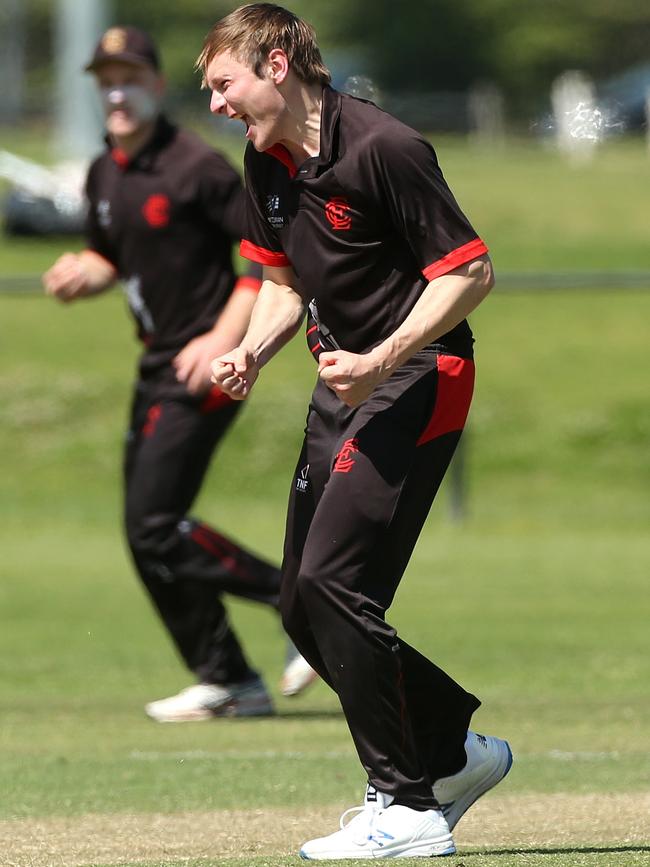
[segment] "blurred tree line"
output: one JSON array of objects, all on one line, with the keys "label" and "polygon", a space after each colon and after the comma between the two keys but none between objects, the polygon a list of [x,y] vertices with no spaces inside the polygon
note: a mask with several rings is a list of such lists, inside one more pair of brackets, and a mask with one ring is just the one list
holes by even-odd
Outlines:
[{"label": "blurred tree line", "polygon": [[568,68],[580,68],[598,80],[642,61],[650,62],[650,2],[646,0],[407,0],[397,5],[387,0],[356,0],[340,6],[347,20],[343,29],[359,48],[380,84],[391,89],[429,90],[434,89],[464,90],[478,80],[492,81],[501,87],[512,110],[519,114],[526,114],[543,103],[554,78]]},{"label": "blurred tree line", "polygon": [[[646,0],[398,0],[289,0],[284,4],[315,25],[323,51],[339,85],[349,74],[368,75],[386,92],[464,91],[476,81],[494,81],[504,92],[510,116],[529,116],[545,105],[552,79],[567,68],[580,68],[599,80],[636,64],[650,61],[650,2]],[[159,40],[173,94],[195,94],[199,103],[198,78],[191,65],[212,23],[235,7],[236,3],[200,0],[178,0],[166,5],[157,0],[112,0],[111,22],[135,24],[150,30]],[[54,0],[25,0],[28,18],[28,64],[32,83],[47,85],[50,72]]]}]

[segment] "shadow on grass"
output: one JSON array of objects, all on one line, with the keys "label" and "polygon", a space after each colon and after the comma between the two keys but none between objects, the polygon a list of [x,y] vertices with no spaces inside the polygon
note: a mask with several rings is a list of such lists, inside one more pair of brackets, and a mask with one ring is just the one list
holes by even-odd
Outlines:
[{"label": "shadow on grass", "polygon": [[276,718],[314,720],[322,720],[338,718],[343,718],[342,710],[338,709],[324,710],[305,709],[303,710],[297,709],[287,711],[281,710],[277,713]]}]

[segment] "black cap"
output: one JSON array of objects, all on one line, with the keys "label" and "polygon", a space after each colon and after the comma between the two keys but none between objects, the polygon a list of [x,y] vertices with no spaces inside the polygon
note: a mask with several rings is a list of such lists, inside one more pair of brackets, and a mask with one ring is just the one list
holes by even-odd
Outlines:
[{"label": "black cap", "polygon": [[124,27],[112,27],[105,32],[97,44],[92,60],[85,68],[86,71],[94,71],[105,62],[117,61],[150,67],[157,71],[161,68],[157,49],[151,37],[145,32],[134,27],[126,26]]}]

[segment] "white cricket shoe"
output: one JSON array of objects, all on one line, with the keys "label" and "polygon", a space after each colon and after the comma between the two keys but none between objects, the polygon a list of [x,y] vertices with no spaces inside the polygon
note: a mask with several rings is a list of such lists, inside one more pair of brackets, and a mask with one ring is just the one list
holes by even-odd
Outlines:
[{"label": "white cricket shoe", "polygon": [[200,683],[184,689],[176,695],[149,703],[145,707],[146,715],[158,722],[178,722],[207,720],[217,717],[240,717],[273,715],[274,711],[272,702],[261,678],[257,677],[244,682],[223,685]]},{"label": "white cricket shoe", "polygon": [[[418,811],[401,805],[395,805],[391,796],[375,792],[376,802],[370,802],[367,794],[364,806],[352,808],[343,813],[340,820],[340,830],[326,837],[314,839],[304,844],[299,853],[304,860],[394,858],[399,857],[427,857],[452,854],[456,851],[452,836],[444,816],[439,810]],[[347,815],[354,812],[359,813],[347,824],[343,823]]]},{"label": "white cricket shoe", "polygon": [[318,678],[318,674],[291,644],[280,685],[280,689],[283,696],[288,697],[298,696]]},{"label": "white cricket shoe", "polygon": [[448,823],[450,831],[454,828],[463,815],[475,801],[499,783],[509,772],[513,759],[509,744],[504,740],[490,736],[485,736],[469,731],[465,744],[467,763],[463,769],[454,775],[437,780],[433,786],[433,792]]}]

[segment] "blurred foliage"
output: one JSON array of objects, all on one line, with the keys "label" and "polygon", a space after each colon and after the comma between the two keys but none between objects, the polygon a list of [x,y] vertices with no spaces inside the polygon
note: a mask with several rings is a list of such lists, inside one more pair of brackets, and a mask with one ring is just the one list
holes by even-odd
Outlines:
[{"label": "blurred foliage", "polygon": [[[569,68],[581,68],[598,80],[650,59],[650,4],[645,0],[485,0],[403,0],[398,4],[384,0],[294,0],[285,4],[315,26],[325,57],[340,79],[351,73],[371,75],[384,91],[424,92],[434,90],[462,91],[478,80],[492,80],[503,88],[511,113],[528,116],[544,105],[553,77]],[[172,93],[200,97],[198,77],[191,66],[212,23],[237,5],[221,0],[182,0],[162,6],[157,0],[112,0],[110,21],[140,26],[151,31],[160,42]],[[54,0],[28,0],[28,60],[31,82],[46,83],[51,58],[51,19],[56,6]]]},{"label": "blurred foliage", "polygon": [[421,91],[436,89],[463,90],[477,80],[492,80],[503,88],[510,104],[520,113],[526,113],[545,99],[553,78],[568,68],[581,68],[598,79],[650,59],[650,5],[644,0],[508,0],[405,0],[398,7],[388,0],[357,0],[351,4],[341,4],[341,39],[345,32],[365,58],[369,71],[385,89]]}]

